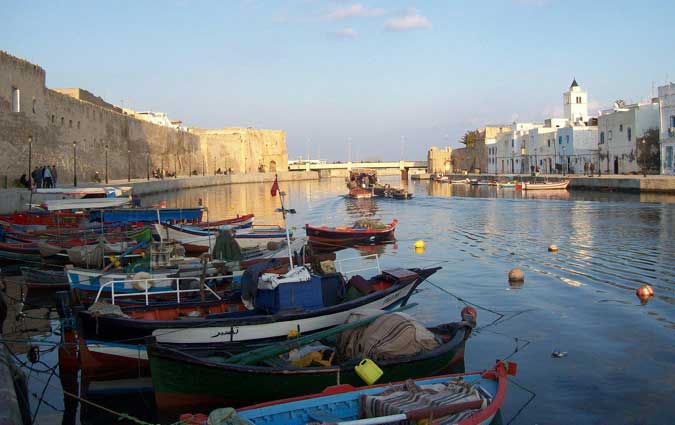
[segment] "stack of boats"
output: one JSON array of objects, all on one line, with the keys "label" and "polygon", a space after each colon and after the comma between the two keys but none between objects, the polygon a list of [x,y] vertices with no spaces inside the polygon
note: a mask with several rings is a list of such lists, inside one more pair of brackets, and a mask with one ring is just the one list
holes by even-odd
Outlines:
[{"label": "stack of boats", "polygon": [[[292,423],[350,421],[373,417],[376,423],[395,414],[399,420],[430,417],[462,423],[481,423],[492,418],[503,402],[509,366],[499,363],[494,369],[464,375],[464,348],[476,322],[475,309],[463,309],[456,321],[427,328],[405,313],[418,286],[441,268],[381,268],[377,255],[337,260],[334,254],[313,254],[286,228],[278,226],[255,226],[253,214],[215,222],[202,221],[203,209],[115,208],[85,212],[28,212],[0,217],[2,241],[0,256],[5,264],[20,265],[27,285],[71,290],[57,293],[57,306],[68,337],[78,343],[77,363],[82,375],[83,393],[118,392],[130,378],[149,377],[158,408],[171,410],[260,404],[249,408],[213,410],[209,424],[226,423],[233,414],[246,423]],[[397,219],[388,224],[362,219],[350,227],[304,226],[310,243],[340,248],[392,242]],[[396,402],[398,393],[415,400],[414,406]],[[386,387],[371,384],[407,381]],[[360,262],[353,271],[345,265]],[[450,372],[462,375],[435,376]]]},{"label": "stack of boats", "polygon": [[383,184],[379,183],[376,170],[372,169],[359,168],[350,170],[349,175],[346,180],[349,191],[348,196],[355,199],[363,199],[377,197],[397,199],[403,200],[412,198],[413,194],[409,192],[404,188],[391,187],[389,184]]}]

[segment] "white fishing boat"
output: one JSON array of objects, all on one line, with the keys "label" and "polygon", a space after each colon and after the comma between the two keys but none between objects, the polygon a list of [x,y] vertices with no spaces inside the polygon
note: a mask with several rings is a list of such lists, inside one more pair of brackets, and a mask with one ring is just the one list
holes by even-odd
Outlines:
[{"label": "white fishing boat", "polygon": [[107,198],[128,197],[131,192],[132,188],[131,186],[123,186],[119,187],[108,186],[104,187],[60,188],[38,188],[34,189],[34,194],[57,196],[63,198],[79,199],[88,198]]},{"label": "white fishing boat", "polygon": [[463,179],[455,179],[451,180],[451,184],[469,184],[470,182],[471,181],[467,178]]},{"label": "white fishing boat", "polygon": [[523,183],[523,190],[565,190],[569,184],[571,180],[563,180],[556,182],[527,182]]},{"label": "white fishing boat", "polygon": [[75,210],[98,209],[115,208],[130,204],[132,201],[131,197],[123,197],[107,198],[102,197],[98,198],[64,199],[55,199],[45,201],[39,206],[49,211]]},{"label": "white fishing boat", "polygon": [[[171,239],[181,243],[189,253],[200,253],[210,251],[214,245],[217,235],[217,231],[212,231],[197,229],[193,227],[164,223],[155,223],[154,226],[158,234],[162,240]],[[267,248],[269,243],[282,244],[286,238],[286,230],[278,226],[255,226],[248,228],[235,230],[235,239],[242,249],[259,248],[263,249]]]}]

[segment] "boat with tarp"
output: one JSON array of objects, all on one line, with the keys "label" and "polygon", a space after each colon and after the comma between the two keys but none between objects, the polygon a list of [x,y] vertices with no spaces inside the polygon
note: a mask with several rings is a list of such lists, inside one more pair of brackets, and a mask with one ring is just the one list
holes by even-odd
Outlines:
[{"label": "boat with tarp", "polygon": [[[380,312],[369,317],[361,312],[351,316],[341,324],[327,331],[282,342],[239,353],[232,353],[214,348],[192,349],[166,346],[151,339],[146,342],[157,406],[161,408],[173,408],[197,405],[217,405],[228,404],[234,406],[320,392],[326,387],[340,383],[360,387],[366,384],[357,371],[364,358],[374,361],[382,373],[381,379],[389,382],[440,374],[464,371],[464,347],[476,321],[462,321],[426,328],[403,312]],[[223,384],[237,381],[237,385]]]}]

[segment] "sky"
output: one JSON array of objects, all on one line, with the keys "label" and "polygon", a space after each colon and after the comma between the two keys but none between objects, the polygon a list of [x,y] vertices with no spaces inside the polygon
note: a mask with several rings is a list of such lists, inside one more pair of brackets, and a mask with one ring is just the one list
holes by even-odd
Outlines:
[{"label": "sky", "polygon": [[46,68],[48,87],[82,87],[113,103],[137,110],[163,111],[189,126],[207,128],[235,126],[286,130],[289,159],[301,156],[331,160],[381,160],[424,159],[429,146],[458,146],[462,133],[486,124],[537,121],[562,115],[562,95],[574,77],[589,94],[589,113],[611,105],[616,100],[637,101],[649,98],[653,88],[675,78],[675,37],[672,32],[675,1],[477,0],[398,1],[289,0],[153,1],[28,1],[0,0],[0,49]]}]

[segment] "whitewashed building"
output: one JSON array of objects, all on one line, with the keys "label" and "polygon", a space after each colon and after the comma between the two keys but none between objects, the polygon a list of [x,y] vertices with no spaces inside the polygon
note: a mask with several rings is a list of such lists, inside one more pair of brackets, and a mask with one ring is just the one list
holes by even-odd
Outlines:
[{"label": "whitewashed building", "polygon": [[675,162],[674,158],[675,144],[675,83],[670,84],[658,87],[658,91],[660,115],[660,174],[675,175]]},{"label": "whitewashed building", "polygon": [[509,174],[523,172],[525,166],[523,163],[523,153],[528,141],[530,129],[543,126],[542,124],[528,123],[520,123],[514,122],[511,127],[511,131],[497,134],[494,146],[495,150],[494,159],[495,157],[495,172]]},{"label": "whitewashed building", "polygon": [[569,120],[571,126],[582,125],[588,121],[588,94],[577,84],[575,77],[568,91],[563,94],[563,98],[565,118]]},{"label": "whitewashed building", "polygon": [[512,132],[512,126],[499,124],[497,125],[486,125],[484,130],[485,138],[485,143],[488,157],[487,168],[488,173],[493,174],[498,173],[497,147],[496,145],[499,134]]},{"label": "whitewashed building", "polygon": [[600,160],[600,168],[603,172],[612,174],[629,173],[639,173],[643,167],[641,156],[639,152],[638,144],[650,130],[658,133],[660,125],[660,115],[658,98],[650,102],[627,105],[623,105],[617,102],[614,109],[602,111],[598,119],[598,144]]}]

